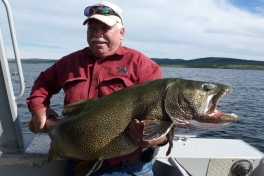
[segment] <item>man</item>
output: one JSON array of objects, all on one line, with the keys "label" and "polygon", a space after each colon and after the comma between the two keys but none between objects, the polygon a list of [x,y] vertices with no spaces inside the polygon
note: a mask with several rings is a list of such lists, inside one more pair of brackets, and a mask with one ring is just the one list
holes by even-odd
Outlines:
[{"label": "man", "polygon": [[[87,41],[90,46],[63,57],[45,71],[40,73],[39,77],[35,80],[30,97],[27,98],[28,107],[33,117],[33,121],[37,131],[41,133],[45,133],[45,123],[47,118],[53,116],[58,116],[56,112],[49,108],[50,100],[53,94],[58,93],[62,88],[65,92],[64,105],[83,99],[101,97],[129,86],[150,80],[163,77],[161,71],[157,64],[141,53],[132,49],[122,46],[121,42],[124,36],[125,30],[123,26],[122,11],[118,6],[107,2],[103,2],[87,7],[83,14],[88,17],[83,24],[88,26],[87,33]],[[151,141],[142,141],[143,134],[144,121],[133,120],[129,126],[128,134],[134,142],[138,144],[139,148],[134,152],[129,155],[105,160],[101,169],[93,173],[95,175],[119,175],[127,175],[139,174],[152,175],[152,168],[151,161],[142,161],[139,156],[141,157],[142,149],[151,147],[166,142],[166,137]],[[67,161],[64,175],[75,175],[75,167],[78,161],[72,158]],[[122,164],[125,158],[137,156],[134,162],[127,164]]]}]

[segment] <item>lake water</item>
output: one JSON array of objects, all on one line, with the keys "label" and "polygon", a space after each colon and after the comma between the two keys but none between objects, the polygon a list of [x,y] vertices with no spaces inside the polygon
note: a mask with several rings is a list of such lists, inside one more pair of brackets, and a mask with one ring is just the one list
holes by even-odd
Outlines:
[{"label": "lake water", "polygon": [[[175,77],[196,80],[222,83],[233,87],[233,92],[230,94],[223,97],[219,102],[218,109],[224,112],[230,113],[234,113],[239,116],[239,121],[220,128],[210,129],[196,129],[192,130],[182,129],[176,129],[176,134],[194,134],[199,136],[197,137],[212,138],[239,139],[243,140],[264,153],[264,102],[264,71],[247,70],[217,69],[182,68],[177,68],[163,67],[163,77]],[[22,64],[26,86],[24,95],[18,102],[18,112],[20,119],[23,132],[24,131],[28,131],[27,124],[31,117],[26,105],[25,100],[29,95],[34,81],[42,70],[44,70],[52,64]],[[62,91],[51,99],[51,108],[55,110],[59,115],[62,110],[64,93]],[[18,82],[19,84],[18,75],[12,77],[13,86],[14,86],[16,95],[18,92]],[[11,73],[17,73],[15,64],[9,64]]]}]

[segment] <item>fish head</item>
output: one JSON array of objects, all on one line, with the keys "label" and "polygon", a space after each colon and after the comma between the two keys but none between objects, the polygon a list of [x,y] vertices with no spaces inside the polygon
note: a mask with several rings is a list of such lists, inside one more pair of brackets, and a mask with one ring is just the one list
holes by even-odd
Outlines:
[{"label": "fish head", "polygon": [[216,127],[228,124],[229,123],[237,121],[238,117],[234,114],[229,114],[222,112],[217,109],[218,102],[223,96],[232,92],[232,88],[226,85],[217,83],[213,83],[188,80],[178,79],[168,85],[164,102],[165,110],[174,124],[176,126],[188,128],[193,128],[197,127],[201,128],[205,127],[206,128]]}]

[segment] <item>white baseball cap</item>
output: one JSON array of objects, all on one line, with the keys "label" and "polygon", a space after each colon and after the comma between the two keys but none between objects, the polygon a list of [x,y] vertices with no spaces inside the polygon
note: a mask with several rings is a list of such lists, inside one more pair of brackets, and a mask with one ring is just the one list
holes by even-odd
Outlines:
[{"label": "white baseball cap", "polygon": [[88,6],[84,11],[84,15],[88,17],[83,23],[83,25],[87,24],[90,18],[91,19],[95,19],[100,21],[104,23],[109,26],[113,26],[118,23],[123,24],[122,19],[122,11],[117,5],[104,1],[101,2],[96,4],[95,4],[92,6]]}]

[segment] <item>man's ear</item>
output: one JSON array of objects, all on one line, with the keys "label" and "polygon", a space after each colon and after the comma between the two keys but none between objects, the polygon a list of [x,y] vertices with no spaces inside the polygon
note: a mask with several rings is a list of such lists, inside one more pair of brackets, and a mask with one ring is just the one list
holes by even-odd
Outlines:
[{"label": "man's ear", "polygon": [[121,38],[119,39],[123,40],[125,32],[125,28],[124,27],[120,30]]}]

